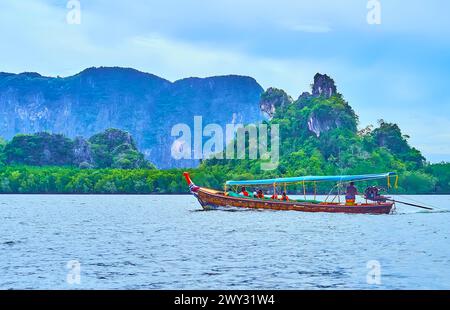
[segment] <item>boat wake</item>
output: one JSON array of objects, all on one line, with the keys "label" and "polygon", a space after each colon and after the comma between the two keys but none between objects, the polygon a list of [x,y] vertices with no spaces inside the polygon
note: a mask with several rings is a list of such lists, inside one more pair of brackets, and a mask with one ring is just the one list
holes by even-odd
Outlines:
[{"label": "boat wake", "polygon": [[245,208],[241,208],[230,206],[222,207],[224,206],[217,206],[219,207],[214,207],[207,210],[213,211],[217,211],[234,212],[248,212],[260,211],[260,210]]},{"label": "boat wake", "polygon": [[213,211],[232,212],[260,212],[261,210],[250,209],[233,207],[207,207],[209,208],[200,209],[190,210],[190,212],[209,212]]},{"label": "boat wake", "polygon": [[434,210],[430,211],[419,211],[415,213],[434,213],[432,214],[437,213],[450,213],[450,210]]},{"label": "boat wake", "polygon": [[393,214],[396,215],[403,215],[420,214],[437,214],[446,213],[450,213],[450,210],[436,210],[424,211],[406,212],[399,212],[397,209],[397,212]]}]

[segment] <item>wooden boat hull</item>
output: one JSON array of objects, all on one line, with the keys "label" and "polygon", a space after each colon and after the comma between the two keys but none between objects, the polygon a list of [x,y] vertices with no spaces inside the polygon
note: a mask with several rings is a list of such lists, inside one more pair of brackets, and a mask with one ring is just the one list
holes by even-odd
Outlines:
[{"label": "wooden boat hull", "polygon": [[262,200],[239,198],[226,196],[222,193],[214,193],[210,190],[201,188],[195,195],[201,205],[205,209],[230,208],[240,208],[260,210],[274,210],[291,211],[314,212],[346,213],[359,214],[389,214],[393,207],[393,203],[367,204],[360,204],[353,206],[347,206],[336,204],[317,204],[298,202],[294,201],[290,202]]},{"label": "wooden boat hull", "polygon": [[204,209],[234,208],[261,210],[275,210],[290,211],[313,212],[345,213],[356,214],[390,214],[395,204],[390,202],[364,204],[358,204],[354,206],[347,206],[335,203],[323,203],[319,204],[294,201],[285,202],[285,201],[251,199],[227,196],[222,192],[195,186],[190,180],[188,175],[187,180],[192,193],[198,200],[200,204]]}]

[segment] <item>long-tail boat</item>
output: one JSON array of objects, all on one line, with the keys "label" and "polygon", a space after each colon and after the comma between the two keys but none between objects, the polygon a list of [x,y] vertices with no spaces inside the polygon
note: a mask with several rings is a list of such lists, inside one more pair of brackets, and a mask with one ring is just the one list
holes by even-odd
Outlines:
[{"label": "long-tail boat", "polygon": [[[279,210],[292,211],[315,212],[347,213],[356,214],[390,214],[395,207],[395,203],[386,199],[376,192],[374,196],[365,195],[365,202],[356,202],[340,201],[341,192],[336,193],[332,200],[328,201],[331,192],[324,201],[320,201],[316,200],[316,192],[314,194],[314,199],[310,200],[306,199],[306,183],[313,183],[316,191],[317,183],[322,182],[335,182],[337,187],[341,186],[345,183],[350,182],[364,182],[383,179],[387,179],[388,187],[391,187],[391,177],[395,177],[395,186],[398,182],[398,178],[397,174],[392,172],[380,174],[329,176],[311,176],[260,180],[232,181],[226,182],[225,191],[222,191],[201,187],[194,184],[191,179],[189,173],[185,172],[184,176],[191,192],[197,199],[205,211],[209,209],[238,208],[265,210]],[[269,198],[266,196],[260,198],[248,197],[236,193],[237,186],[273,186],[276,193],[276,186],[291,184],[300,183],[303,185],[305,199],[293,199],[285,201],[276,199]],[[235,191],[227,191],[226,189],[235,187]]]}]

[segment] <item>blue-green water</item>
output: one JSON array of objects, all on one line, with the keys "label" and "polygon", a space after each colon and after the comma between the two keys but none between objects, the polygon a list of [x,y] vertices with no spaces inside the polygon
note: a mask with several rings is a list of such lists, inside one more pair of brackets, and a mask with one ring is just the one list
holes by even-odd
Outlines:
[{"label": "blue-green water", "polygon": [[[397,215],[357,215],[271,211],[201,211],[195,199],[189,196],[34,196],[9,195],[0,197],[0,289],[323,289],[450,289],[450,213],[443,211],[428,213],[409,207],[398,206]],[[380,265],[380,284],[367,284],[367,261],[377,260]],[[450,211],[450,196],[414,197]],[[80,283],[67,282],[67,275],[75,271],[67,268],[67,263],[73,259],[80,263]]]}]

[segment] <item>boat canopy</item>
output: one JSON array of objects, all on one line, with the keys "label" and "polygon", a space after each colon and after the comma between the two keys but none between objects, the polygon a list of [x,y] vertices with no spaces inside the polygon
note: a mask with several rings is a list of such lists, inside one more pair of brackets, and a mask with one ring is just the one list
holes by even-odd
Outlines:
[{"label": "boat canopy", "polygon": [[283,184],[288,183],[311,182],[350,182],[375,180],[387,178],[398,175],[394,172],[389,172],[387,173],[377,174],[355,175],[328,176],[312,176],[296,177],[280,178],[260,180],[233,181],[227,181],[226,185],[232,186],[259,185],[264,185]]}]

